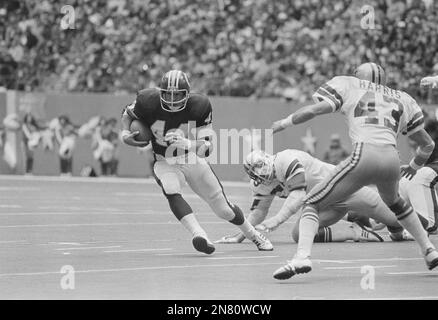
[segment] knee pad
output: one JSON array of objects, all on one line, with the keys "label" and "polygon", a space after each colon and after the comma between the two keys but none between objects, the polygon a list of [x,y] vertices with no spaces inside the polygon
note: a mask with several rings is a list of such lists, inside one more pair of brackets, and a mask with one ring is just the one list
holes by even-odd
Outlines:
[{"label": "knee pad", "polygon": [[403,198],[399,197],[398,197],[397,201],[389,207],[391,211],[395,214],[398,220],[401,220],[405,218],[410,215],[413,211],[412,207],[409,205],[407,203]]},{"label": "knee pad", "polygon": [[241,209],[236,205],[231,205],[232,210],[235,216],[234,217],[231,221],[230,219],[230,223],[237,225],[241,225],[244,223],[245,219],[244,215]]}]

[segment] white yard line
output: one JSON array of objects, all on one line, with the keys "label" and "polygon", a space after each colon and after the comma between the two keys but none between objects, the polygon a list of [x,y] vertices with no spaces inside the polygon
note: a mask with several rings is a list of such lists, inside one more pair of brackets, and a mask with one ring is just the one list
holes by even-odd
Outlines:
[{"label": "white yard line", "polygon": [[273,258],[277,258],[281,256],[242,256],[236,257],[238,256],[229,256],[227,257],[213,257],[207,258],[205,259],[212,260],[221,260],[244,259],[256,259]]},{"label": "white yard line", "polygon": [[[350,267],[324,267],[324,269],[329,270],[335,270],[352,269],[359,269],[363,267],[364,266],[352,266]],[[387,268],[398,267],[398,265],[383,265],[377,266],[373,265],[372,267],[376,269],[379,268]]]},{"label": "white yard line", "polygon": [[[74,224],[47,224],[25,225],[12,225],[0,226],[0,229],[5,228],[22,228],[55,227],[73,227],[96,226],[133,226],[138,225],[136,226],[143,225],[179,225],[180,222],[169,221],[171,222],[141,222],[119,223],[94,223],[80,224],[82,223]],[[201,221],[201,224],[205,225],[206,224],[228,224],[227,222],[217,221],[206,221],[208,222]]]},{"label": "white yard line", "polygon": [[[159,253],[155,255],[157,256],[176,256],[191,255],[198,254],[198,252],[194,251],[192,252],[176,253]],[[215,251],[215,254],[221,254],[225,252],[221,252]]]},{"label": "white yard line", "polygon": [[101,249],[118,248],[122,247],[120,246],[103,246],[99,247],[80,247],[62,248],[58,248],[54,250],[61,251],[80,250],[84,250]]},{"label": "white yard line", "polygon": [[113,250],[103,251],[106,253],[117,253],[134,252],[145,252],[162,251],[169,251],[174,249],[172,248],[150,248],[148,249],[135,249],[117,250]]},{"label": "white yard line", "polygon": [[432,271],[418,271],[400,272],[389,272],[385,274],[392,275],[405,275],[422,274],[433,274],[438,275],[435,270],[430,270]]},{"label": "white yard line", "polygon": [[[190,265],[168,266],[146,267],[123,268],[101,269],[75,270],[75,274],[90,273],[118,272],[140,271],[151,270],[160,270],[183,269],[197,268],[236,267],[245,267],[250,266],[257,267],[255,266],[274,265],[278,265],[278,261],[274,263],[251,263],[229,264],[218,264]],[[13,273],[6,273],[0,274],[0,277],[25,276],[55,275],[61,274],[60,271],[45,271],[41,272],[35,272]]]},{"label": "white yard line", "polygon": [[[75,177],[43,176],[31,176],[9,175],[0,175],[0,181],[19,181],[52,182],[82,182],[99,183],[126,184],[142,184],[155,185],[157,184],[154,178],[128,178],[106,177],[88,178],[90,177]],[[224,186],[237,187],[242,187],[249,188],[249,182],[239,181],[220,181]]]}]

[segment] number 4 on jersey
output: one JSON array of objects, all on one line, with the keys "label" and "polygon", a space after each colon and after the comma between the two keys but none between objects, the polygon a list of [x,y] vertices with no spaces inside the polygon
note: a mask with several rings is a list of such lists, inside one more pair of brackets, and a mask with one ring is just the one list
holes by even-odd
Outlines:
[{"label": "number 4 on jersey", "polygon": [[382,99],[377,100],[376,94],[371,92],[366,92],[362,97],[356,106],[354,112],[354,117],[365,117],[365,123],[370,124],[383,125],[391,129],[397,134],[400,119],[404,109],[400,101],[392,97],[381,95]]}]

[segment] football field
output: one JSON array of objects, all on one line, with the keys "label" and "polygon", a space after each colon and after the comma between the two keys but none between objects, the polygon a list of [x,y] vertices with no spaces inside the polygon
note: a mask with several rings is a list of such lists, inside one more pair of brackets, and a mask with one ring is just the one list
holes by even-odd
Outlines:
[{"label": "football field", "polygon": [[[290,233],[294,219],[268,236],[276,248],[271,252],[258,252],[254,244],[248,241],[235,245],[217,244],[215,253],[209,256],[196,252],[191,245],[191,237],[170,211],[166,200],[153,180],[142,179],[31,177],[0,176],[0,299],[214,299],[438,299],[438,270],[428,271],[417,245],[413,242],[394,243],[382,232],[386,241],[382,243],[341,243],[315,244],[313,252],[313,269],[311,273],[294,277],[286,281],[278,281],[272,278],[273,271],[284,264],[295,252],[296,244],[291,241]],[[186,187],[184,194],[212,241],[237,231],[237,227],[221,220],[212,213],[208,206]],[[247,213],[251,201],[249,188],[243,183],[224,183],[225,190],[231,201],[239,205]],[[279,209],[281,201],[275,200],[271,210],[271,215]],[[438,246],[438,239],[435,235],[432,240]]]}]

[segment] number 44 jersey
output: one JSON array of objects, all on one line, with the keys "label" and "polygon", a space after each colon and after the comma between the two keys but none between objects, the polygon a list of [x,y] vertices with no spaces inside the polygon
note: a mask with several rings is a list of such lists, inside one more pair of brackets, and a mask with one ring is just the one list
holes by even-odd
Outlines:
[{"label": "number 44 jersey", "polygon": [[[166,155],[168,145],[164,139],[166,133],[176,129],[181,130],[186,138],[198,139],[202,134],[211,130],[212,116],[212,107],[208,98],[204,95],[195,93],[191,93],[186,106],[183,110],[176,112],[168,112],[161,107],[160,100],[160,91],[154,88],[150,88],[139,91],[135,101],[127,106],[127,111],[133,118],[138,119],[150,127],[153,134],[152,143],[153,150],[155,154],[165,157],[170,156],[174,154]],[[196,137],[190,137],[196,127]]]},{"label": "number 44 jersey", "polygon": [[337,76],[332,79],[320,87],[313,96],[316,102],[324,100],[332,106],[334,112],[340,111],[346,117],[349,128],[349,134],[353,143],[361,142],[375,144],[387,144],[396,145],[396,140],[399,133],[410,135],[424,127],[424,120],[422,111],[414,99],[406,93],[351,76]]}]

